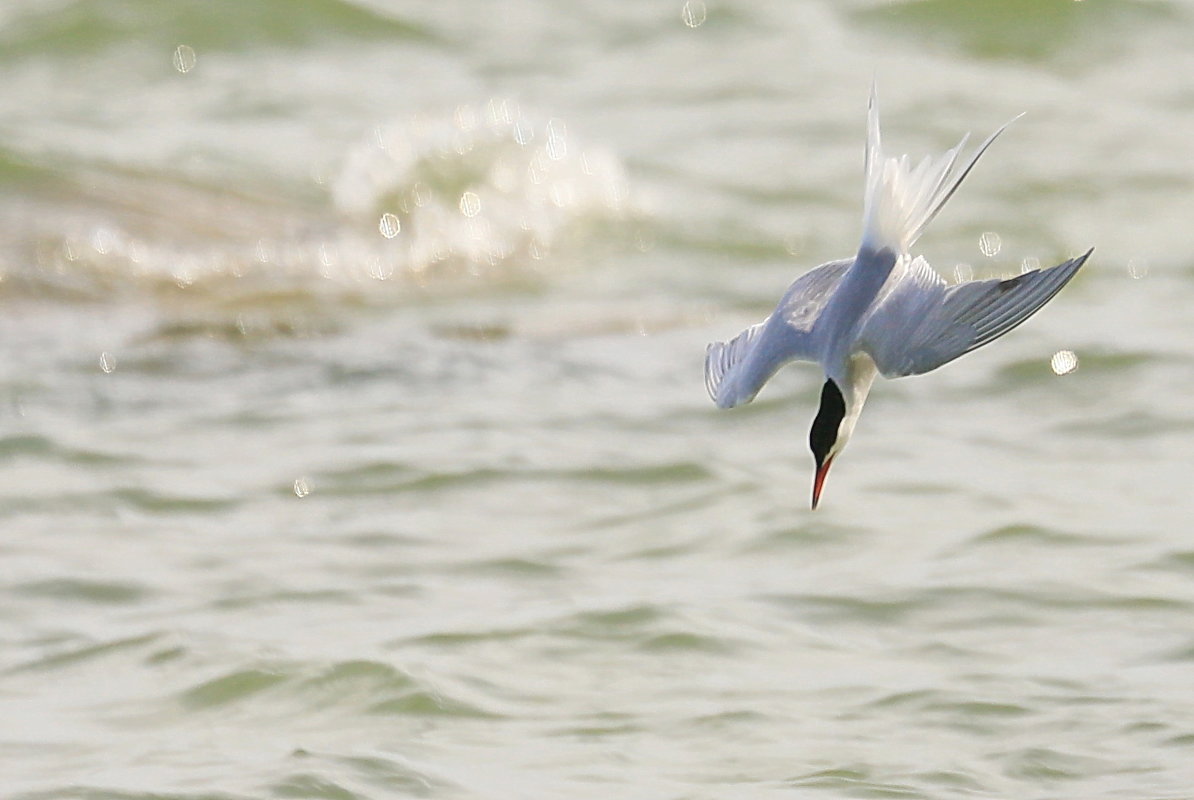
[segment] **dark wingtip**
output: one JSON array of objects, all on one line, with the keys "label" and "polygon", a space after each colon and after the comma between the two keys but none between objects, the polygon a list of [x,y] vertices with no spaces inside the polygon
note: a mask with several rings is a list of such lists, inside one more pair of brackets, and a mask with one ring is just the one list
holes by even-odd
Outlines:
[{"label": "dark wingtip", "polygon": [[1081,255],[1064,262],[1061,266],[1066,268],[1068,276],[1063,284],[1068,282],[1085,264],[1094,251],[1094,247],[1090,247],[1086,252]]},{"label": "dark wingtip", "polygon": [[1070,259],[1069,263],[1075,266],[1075,269],[1081,268],[1093,253],[1095,247],[1091,247],[1084,253],[1080,256]]}]

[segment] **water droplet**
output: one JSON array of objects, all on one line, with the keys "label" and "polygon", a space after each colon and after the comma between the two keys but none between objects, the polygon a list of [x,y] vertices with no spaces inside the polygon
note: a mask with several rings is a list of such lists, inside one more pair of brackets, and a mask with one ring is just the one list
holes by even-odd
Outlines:
[{"label": "water droplet", "polygon": [[528,163],[527,170],[528,180],[534,185],[542,184],[547,177],[548,167],[547,160],[542,153],[538,153]]},{"label": "water droplet", "polygon": [[174,68],[180,73],[185,74],[190,72],[196,66],[197,60],[196,54],[193,48],[184,44],[180,44],[176,49],[173,54],[172,60]]},{"label": "water droplet", "polygon": [[99,365],[102,371],[107,374],[111,374],[116,368],[116,361],[115,357],[112,353],[105,351],[100,354],[99,359]]},{"label": "water droplet", "polygon": [[792,234],[784,238],[784,246],[787,253],[792,256],[798,256],[805,250],[806,244],[806,237],[801,234]]},{"label": "water droplet", "polygon": [[1041,265],[1039,259],[1033,256],[1028,256],[1023,259],[1021,263],[1021,273],[1023,274],[1040,269]]},{"label": "water droplet", "polygon": [[1070,374],[1077,370],[1078,366],[1078,359],[1075,353],[1070,350],[1061,350],[1053,355],[1050,362],[1050,366],[1053,372],[1058,376]]},{"label": "water droplet", "polygon": [[393,262],[387,259],[374,258],[369,261],[368,270],[370,277],[376,280],[382,281],[391,279],[396,271]]},{"label": "water droplet", "polygon": [[549,191],[551,202],[557,207],[563,209],[575,204],[575,188],[571,182],[554,182]]},{"label": "water droplet", "polygon": [[456,108],[453,116],[453,120],[456,127],[462,131],[470,131],[476,128],[478,123],[476,111],[472,106],[466,105],[461,105]]},{"label": "water droplet", "polygon": [[421,182],[417,182],[412,185],[410,192],[410,198],[416,207],[421,208],[429,204],[431,201],[432,196],[427,186]]},{"label": "water droplet", "polygon": [[293,491],[296,496],[300,498],[303,498],[309,495],[311,490],[308,480],[304,477],[299,477],[294,482],[293,487]]},{"label": "water droplet", "polygon": [[959,263],[955,266],[954,275],[956,282],[961,283],[967,282],[973,280],[974,276],[974,271],[971,265],[964,263]]},{"label": "water droplet", "polygon": [[490,127],[494,127],[511,124],[515,117],[511,107],[511,100],[494,97],[489,99],[486,104],[485,110],[486,122]]},{"label": "water droplet", "polygon": [[[475,136],[468,132],[463,131],[459,131],[451,137],[452,144],[451,152],[458,156],[463,156],[468,154],[473,151],[476,145],[477,141]],[[440,156],[447,161],[453,161],[447,150],[441,150]]]},{"label": "water droplet", "polygon": [[979,239],[979,247],[981,252],[988,257],[993,257],[999,253],[1002,245],[1001,238],[996,232],[984,232]]},{"label": "water droplet", "polygon": [[532,126],[525,121],[521,119],[514,123],[513,130],[513,138],[519,145],[524,146],[528,145],[534,138],[534,130]]},{"label": "water droplet", "polygon": [[398,235],[401,229],[400,219],[394,213],[386,212],[380,217],[379,228],[381,235],[388,239],[393,239]]},{"label": "water droplet", "polygon": [[1129,259],[1127,266],[1128,272],[1131,277],[1138,280],[1147,276],[1149,272],[1149,266],[1147,261],[1143,259]]},{"label": "water droplet", "polygon": [[686,0],[682,8],[682,18],[686,26],[690,28],[696,28],[703,24],[707,18],[707,9],[705,3],[700,0]]},{"label": "water droplet", "polygon": [[460,211],[466,217],[471,218],[475,217],[480,213],[481,207],[481,201],[479,196],[475,192],[467,191],[462,194],[459,204]]},{"label": "water droplet", "polygon": [[317,251],[318,260],[320,264],[325,270],[329,270],[337,261],[337,255],[334,247],[325,242],[319,244]]},{"label": "water droplet", "polygon": [[98,228],[92,232],[91,243],[92,247],[99,255],[106,255],[110,253],[113,248],[115,236],[110,230],[102,228]]},{"label": "water droplet", "polygon": [[635,233],[634,242],[636,248],[642,253],[646,253],[652,250],[656,245],[654,232],[644,228],[639,230]]},{"label": "water droplet", "polygon": [[556,119],[550,119],[547,125],[547,135],[546,152],[549,159],[556,161],[564,159],[567,155],[566,128],[562,120]]}]

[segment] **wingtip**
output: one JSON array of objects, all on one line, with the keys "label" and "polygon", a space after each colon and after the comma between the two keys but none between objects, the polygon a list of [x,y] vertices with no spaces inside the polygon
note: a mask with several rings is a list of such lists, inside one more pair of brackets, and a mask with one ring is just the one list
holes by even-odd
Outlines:
[{"label": "wingtip", "polygon": [[1087,261],[1094,251],[1095,247],[1090,247],[1086,252],[1079,256],[1073,258],[1068,261],[1068,265],[1072,266],[1074,272],[1076,273],[1080,268],[1084,266]]}]

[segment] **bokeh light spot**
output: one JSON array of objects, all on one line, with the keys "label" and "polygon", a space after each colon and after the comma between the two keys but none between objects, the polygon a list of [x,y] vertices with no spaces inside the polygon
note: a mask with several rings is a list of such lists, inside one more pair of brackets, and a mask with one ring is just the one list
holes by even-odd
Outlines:
[{"label": "bokeh light spot", "polygon": [[546,152],[550,160],[557,161],[564,159],[567,155],[566,128],[562,120],[552,118],[547,125],[547,135]]},{"label": "bokeh light spot", "polygon": [[532,126],[524,120],[520,119],[513,122],[513,139],[521,146],[527,146],[534,138],[534,130]]},{"label": "bokeh light spot", "polygon": [[400,219],[393,213],[388,212],[381,215],[379,222],[379,231],[381,235],[388,239],[392,239],[396,237],[401,230],[401,226]]},{"label": "bokeh light spot", "polygon": [[471,218],[475,217],[480,213],[481,207],[481,201],[479,196],[476,192],[470,191],[465,191],[460,198],[459,206],[461,213],[466,217]]},{"label": "bokeh light spot", "polygon": [[1000,236],[994,232],[984,232],[979,239],[979,247],[984,256],[989,257],[994,257],[1000,252],[1002,244]]},{"label": "bokeh light spot", "polygon": [[1053,372],[1059,376],[1066,375],[1072,373],[1078,369],[1078,359],[1075,353],[1070,350],[1061,350],[1053,355],[1050,362],[1050,366]]},{"label": "bokeh light spot", "polygon": [[381,281],[389,280],[394,276],[395,270],[393,262],[387,259],[377,258],[371,258],[368,264],[368,271],[371,278]]},{"label": "bokeh light spot", "polygon": [[682,8],[681,16],[686,26],[690,28],[696,28],[703,24],[707,18],[707,9],[705,3],[700,0],[686,0]]},{"label": "bokeh light spot", "polygon": [[180,44],[175,50],[172,57],[172,62],[174,67],[179,73],[184,74],[188,73],[195,68],[197,61],[197,57],[193,48],[184,44]]}]

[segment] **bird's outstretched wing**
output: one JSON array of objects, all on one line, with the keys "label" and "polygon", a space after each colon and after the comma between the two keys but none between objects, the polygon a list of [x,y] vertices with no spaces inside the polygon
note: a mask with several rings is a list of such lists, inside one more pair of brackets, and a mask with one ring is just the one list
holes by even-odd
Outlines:
[{"label": "bird's outstretched wing", "polygon": [[767,319],[748,328],[728,342],[715,342],[708,345],[705,364],[705,383],[710,396],[719,407],[728,408],[750,402],[770,377],[783,365],[794,360],[816,360],[808,335],[828,300],[853,260],[845,259],[824,264],[806,273],[793,282],[774,311]]},{"label": "bird's outstretched wing", "polygon": [[1061,290],[1084,264],[1092,251],[1050,268],[1031,271],[1013,278],[975,281],[949,286],[919,257],[911,261],[904,276],[876,305],[863,324],[859,336],[859,347],[873,359],[881,374],[888,378],[920,374],[930,371],[1005,334],[1026,320]]}]

